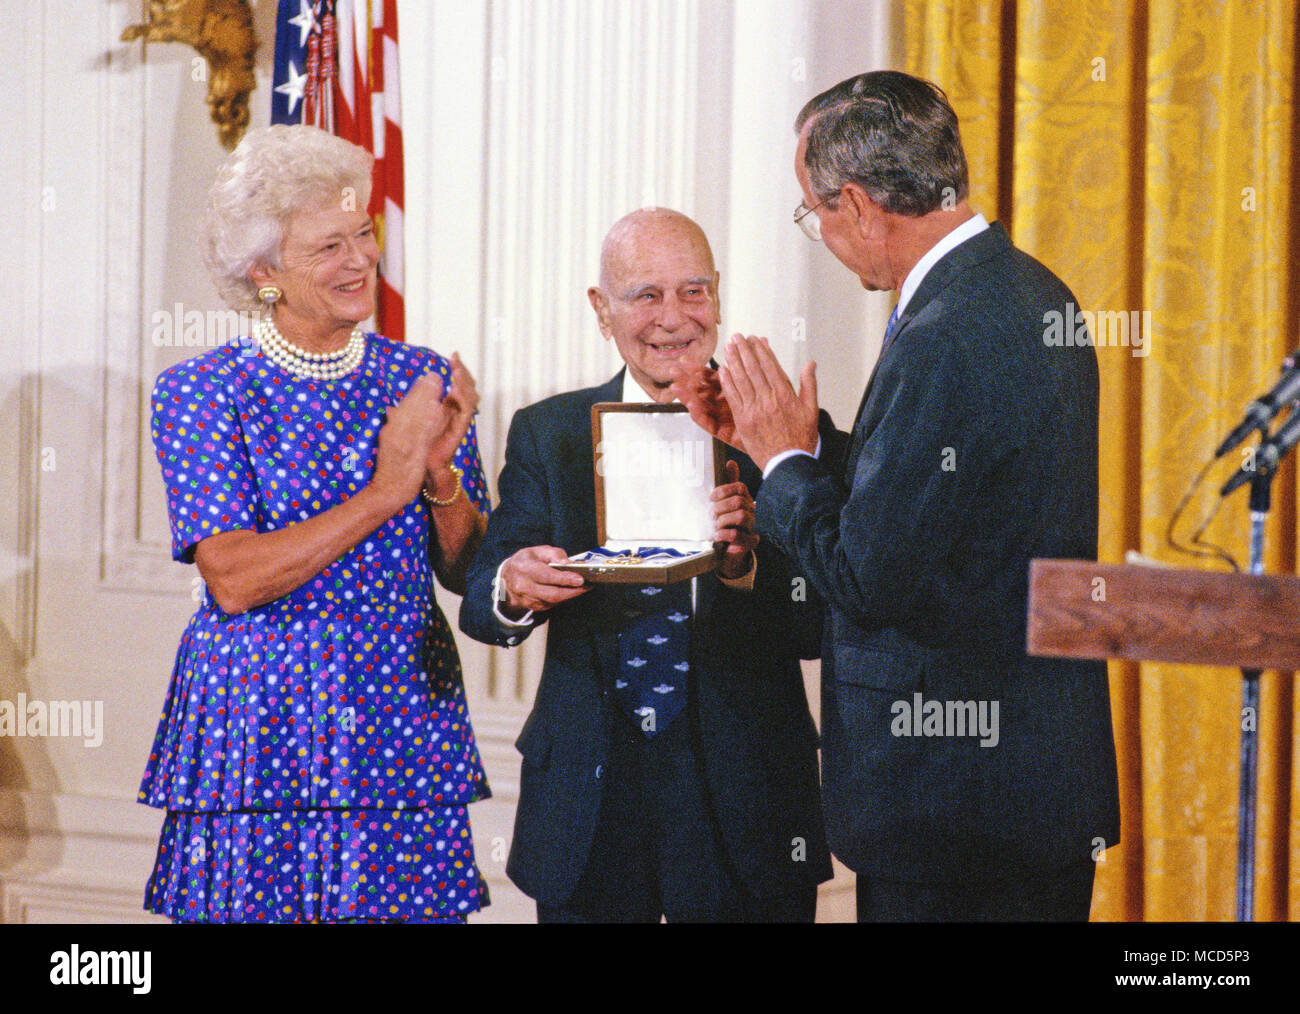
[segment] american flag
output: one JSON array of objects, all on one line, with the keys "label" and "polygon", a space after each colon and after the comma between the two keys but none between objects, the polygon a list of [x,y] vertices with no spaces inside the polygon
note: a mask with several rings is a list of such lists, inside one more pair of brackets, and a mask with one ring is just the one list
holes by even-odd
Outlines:
[{"label": "american flag", "polygon": [[272,123],[312,124],[367,148],[376,158],[370,210],[381,246],[376,327],[379,332],[397,340],[404,340],[403,263],[403,158],[398,67],[398,34],[396,0],[279,0],[272,99]]}]

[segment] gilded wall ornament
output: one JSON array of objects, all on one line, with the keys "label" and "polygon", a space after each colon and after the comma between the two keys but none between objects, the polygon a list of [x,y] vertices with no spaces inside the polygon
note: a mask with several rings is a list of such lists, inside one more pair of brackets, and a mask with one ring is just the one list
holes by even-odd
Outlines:
[{"label": "gilded wall ornament", "polygon": [[147,42],[181,42],[192,46],[207,62],[207,98],[212,120],[217,124],[221,143],[228,150],[235,147],[249,124],[249,95],[256,85],[253,69],[257,41],[254,34],[252,10],[247,0],[149,0],[149,21],[125,29],[121,37],[124,42],[142,38]]}]

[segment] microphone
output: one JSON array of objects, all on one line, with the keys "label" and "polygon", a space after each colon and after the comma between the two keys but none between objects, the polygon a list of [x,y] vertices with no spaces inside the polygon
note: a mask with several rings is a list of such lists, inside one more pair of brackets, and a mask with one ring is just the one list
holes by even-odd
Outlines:
[{"label": "microphone", "polygon": [[1238,471],[1221,489],[1221,497],[1226,496],[1258,475],[1269,475],[1273,473],[1287,453],[1300,442],[1300,412],[1293,412],[1281,427],[1257,449],[1253,463],[1254,468],[1248,468],[1245,462]]},{"label": "microphone", "polygon": [[1223,456],[1243,441],[1252,430],[1266,426],[1281,410],[1284,406],[1300,397],[1300,348],[1283,360],[1281,377],[1272,390],[1249,405],[1244,419],[1219,446],[1215,454],[1216,458]]}]

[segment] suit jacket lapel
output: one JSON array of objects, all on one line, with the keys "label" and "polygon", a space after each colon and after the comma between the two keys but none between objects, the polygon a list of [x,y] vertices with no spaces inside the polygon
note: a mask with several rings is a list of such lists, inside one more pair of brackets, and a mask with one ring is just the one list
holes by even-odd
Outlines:
[{"label": "suit jacket lapel", "polygon": [[590,398],[585,407],[585,439],[581,445],[584,452],[580,459],[582,473],[576,477],[581,487],[589,491],[589,495],[583,496],[582,507],[584,514],[585,529],[592,533],[593,540],[597,535],[595,508],[593,433],[591,418],[591,407],[600,402],[621,402],[624,377],[624,370],[620,370],[610,381],[590,391]]},{"label": "suit jacket lapel", "polygon": [[594,396],[592,404],[600,402],[622,402],[622,392],[626,367],[617,372],[611,380],[594,389]]},{"label": "suit jacket lapel", "polygon": [[[616,630],[622,606],[621,598],[608,590],[619,586],[596,585],[594,590],[575,602],[592,621],[590,645],[596,667],[595,676],[598,689],[604,686],[605,674],[617,672],[619,666]],[[595,515],[594,454],[592,445],[591,406],[601,402],[621,402],[625,367],[605,384],[590,390],[585,403],[585,424],[580,431],[586,436],[582,442],[585,452],[580,459],[582,474],[568,477],[561,481],[571,481],[576,478],[584,492],[579,499],[583,522],[582,530],[590,533],[592,544],[581,549],[593,548],[598,534]]]},{"label": "suit jacket lapel", "polygon": [[855,418],[842,468],[845,484],[851,484],[860,445],[867,434],[861,431],[860,425],[871,395],[876,378],[885,362],[891,361],[900,354],[901,339],[910,322],[960,274],[1006,251],[1012,246],[1005,230],[997,221],[987,229],[972,237],[944,255],[930,270],[910,300],[899,320],[898,328],[890,347],[882,352],[868,381]]}]

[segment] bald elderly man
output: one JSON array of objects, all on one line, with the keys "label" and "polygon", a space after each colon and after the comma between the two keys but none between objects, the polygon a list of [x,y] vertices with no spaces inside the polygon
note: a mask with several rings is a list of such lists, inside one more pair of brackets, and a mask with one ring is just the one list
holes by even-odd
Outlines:
[{"label": "bald elderly man", "polygon": [[[798,658],[816,656],[821,603],[805,601],[787,560],[754,535],[753,498],[762,476],[747,456],[729,451],[726,482],[712,492],[717,541],[728,544],[720,570],[648,595],[634,585],[585,585],[579,576],[546,565],[597,545],[590,409],[597,402],[672,402],[670,371],[679,364],[710,362],[720,320],[719,277],[706,236],[695,222],[678,212],[658,208],[635,211],[613,225],[602,247],[600,284],[587,290],[603,337],[614,342],[626,366],[602,386],[557,395],[517,411],[510,428],[497,505],[470,570],[460,616],[461,630],[484,643],[513,646],[549,621],[545,661],[535,704],[516,745],[522,754],[521,789],[507,873],[536,902],[539,922],[813,921],[817,886],[831,875],[818,789],[817,735],[805,695]],[[630,654],[630,643],[648,641],[657,648]]]}]

